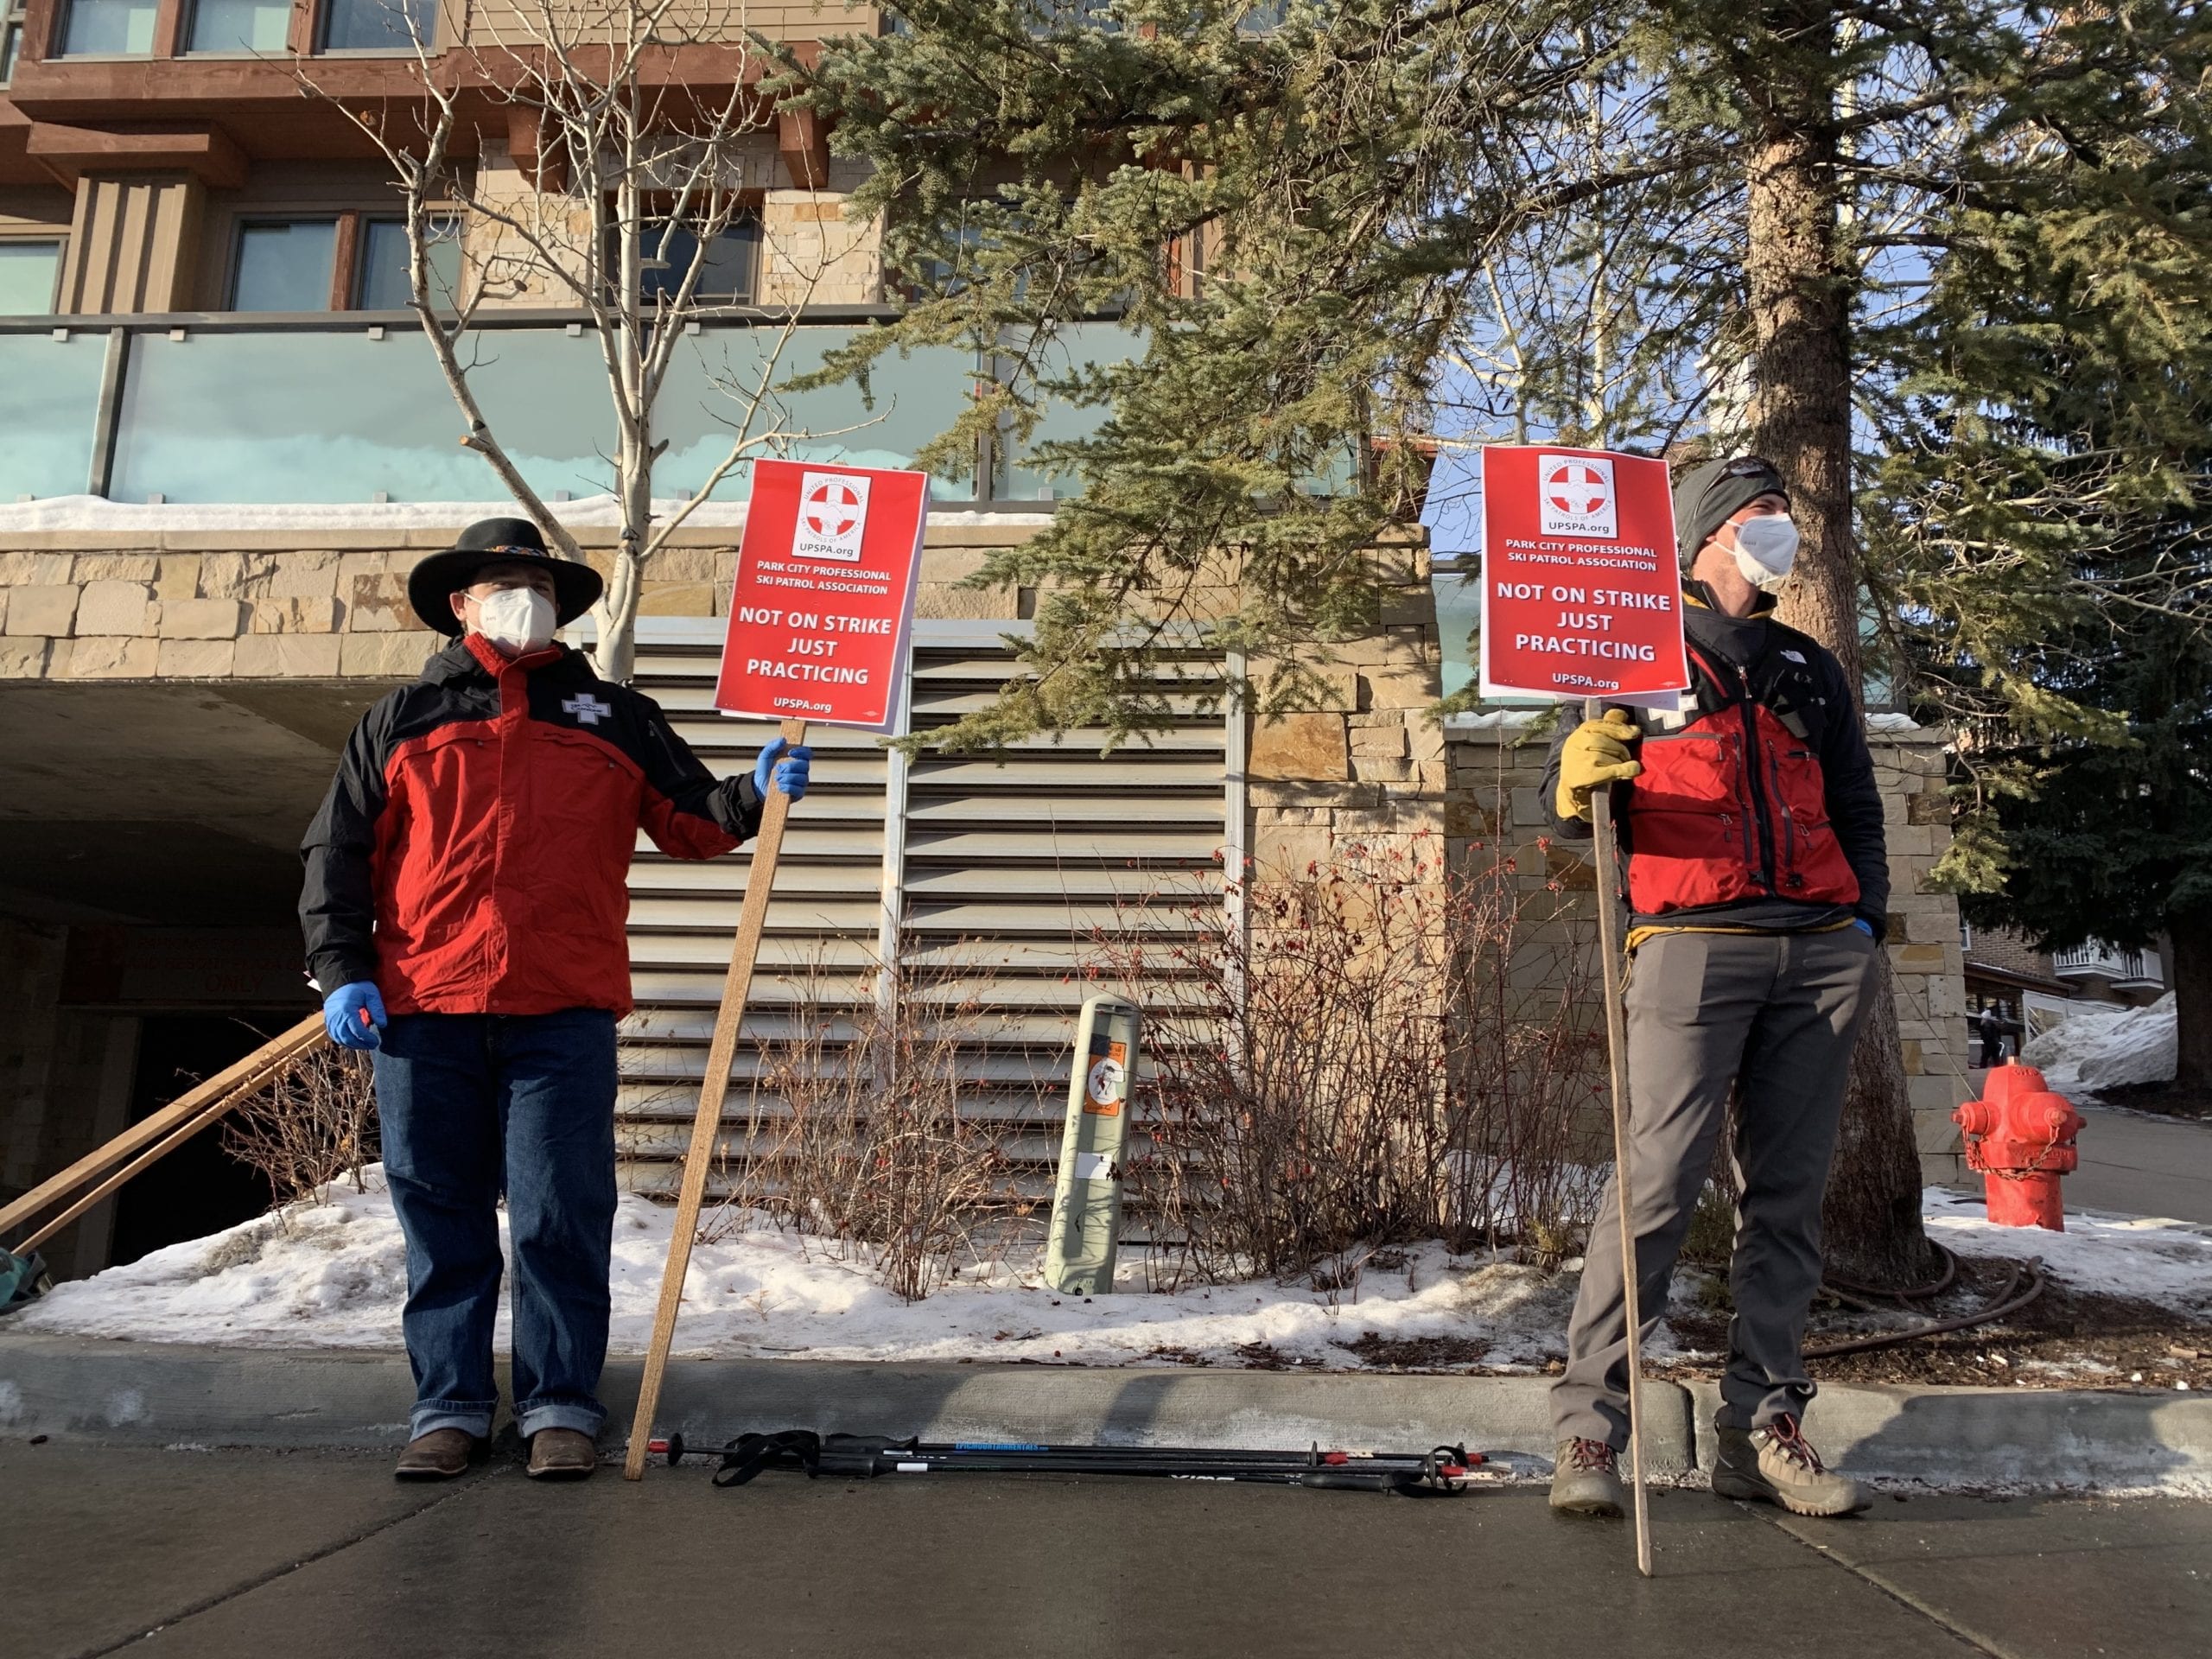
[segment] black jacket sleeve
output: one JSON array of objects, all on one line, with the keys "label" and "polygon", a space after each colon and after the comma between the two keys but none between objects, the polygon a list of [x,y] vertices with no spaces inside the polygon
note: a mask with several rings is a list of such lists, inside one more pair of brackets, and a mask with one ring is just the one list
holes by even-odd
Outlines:
[{"label": "black jacket sleeve", "polygon": [[672,857],[698,859],[712,857],[722,850],[712,831],[742,842],[757,834],[764,806],[749,770],[719,781],[674,729],[656,702],[642,694],[632,693],[639,705],[639,756],[648,787],[641,823],[658,848]]},{"label": "black jacket sleeve", "polygon": [[1860,894],[1853,912],[1871,926],[1878,941],[1886,931],[1890,887],[1883,804],[1857,699],[1834,658],[1823,651],[1827,706],[1833,716],[1823,723],[1820,756],[1827,808],[1839,843],[1857,879]]},{"label": "black jacket sleeve", "polygon": [[299,906],[309,974],[325,995],[344,984],[375,979],[378,959],[373,937],[375,907],[372,865],[378,819],[387,804],[383,767],[394,712],[391,698],[372,706],[348,739],[332,785],[302,840],[305,880]]}]

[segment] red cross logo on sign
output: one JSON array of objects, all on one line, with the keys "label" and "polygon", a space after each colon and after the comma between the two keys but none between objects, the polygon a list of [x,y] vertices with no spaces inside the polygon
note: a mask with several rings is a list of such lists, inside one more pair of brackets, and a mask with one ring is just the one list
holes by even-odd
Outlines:
[{"label": "red cross logo on sign", "polygon": [[1611,461],[1600,458],[1552,454],[1541,457],[1539,463],[1541,529],[1544,534],[1617,537],[1618,517]]},{"label": "red cross logo on sign", "polygon": [[820,484],[808,495],[806,514],[808,527],[817,535],[839,537],[849,534],[859,520],[862,505],[859,495],[849,484],[839,479]]},{"label": "red cross logo on sign", "polygon": [[848,563],[858,563],[862,557],[862,540],[867,518],[870,480],[861,476],[809,471],[802,478],[799,508],[791,550],[794,557],[830,559]]}]

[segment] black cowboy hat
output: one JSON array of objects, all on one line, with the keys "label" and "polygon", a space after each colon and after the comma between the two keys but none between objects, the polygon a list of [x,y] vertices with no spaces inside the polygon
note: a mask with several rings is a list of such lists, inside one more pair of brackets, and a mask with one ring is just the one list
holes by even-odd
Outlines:
[{"label": "black cowboy hat", "polygon": [[452,613],[449,594],[472,586],[482,568],[493,563],[543,562],[554,582],[556,623],[563,626],[588,611],[600,598],[605,583],[589,565],[557,556],[548,550],[542,532],[533,522],[521,518],[495,518],[477,521],[464,530],[452,548],[427,556],[414,566],[408,577],[408,598],[417,616],[428,626],[447,635],[459,635],[463,625]]}]

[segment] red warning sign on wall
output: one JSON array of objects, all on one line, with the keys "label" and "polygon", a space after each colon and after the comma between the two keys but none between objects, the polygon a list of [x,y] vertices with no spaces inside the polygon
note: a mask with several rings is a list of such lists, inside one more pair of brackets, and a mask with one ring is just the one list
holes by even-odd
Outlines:
[{"label": "red warning sign on wall", "polygon": [[1484,448],[1481,673],[1484,691],[1524,692],[1565,697],[1611,696],[1657,700],[1689,684],[1681,613],[1681,588],[1667,467],[1656,459],[1553,446],[1494,446]]},{"label": "red warning sign on wall", "polygon": [[755,462],[715,707],[729,715],[777,720],[793,718],[890,732],[897,727],[927,505],[927,476],[924,473],[766,460]]}]

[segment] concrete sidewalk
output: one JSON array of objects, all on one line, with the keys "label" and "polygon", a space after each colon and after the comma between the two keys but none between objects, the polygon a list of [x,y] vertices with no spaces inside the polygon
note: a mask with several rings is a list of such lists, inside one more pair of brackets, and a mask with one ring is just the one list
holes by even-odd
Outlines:
[{"label": "concrete sidewalk", "polygon": [[772,1475],[737,1491],[713,1489],[703,1470],[656,1471],[634,1487],[607,1469],[581,1486],[535,1485],[504,1463],[446,1487],[398,1486],[382,1456],[169,1451],[0,1443],[0,1484],[16,1523],[0,1561],[0,1620],[10,1659],[103,1655],[137,1643],[149,1657],[275,1653],[294,1659],[496,1655],[518,1659],[741,1653],[935,1659],[1140,1655],[1145,1659],[1469,1655],[1529,1659],[1635,1653],[1642,1659],[2069,1659],[2101,1652],[2141,1659],[2196,1659],[2212,1625],[2212,1507],[2184,1502],[1882,1500],[1866,1518],[1815,1524],[1681,1491],[1655,1495],[1656,1580],[1638,1580],[1625,1527],[1554,1516],[1525,1489],[1432,1501],[1180,1482],[946,1477],[852,1484]]}]

